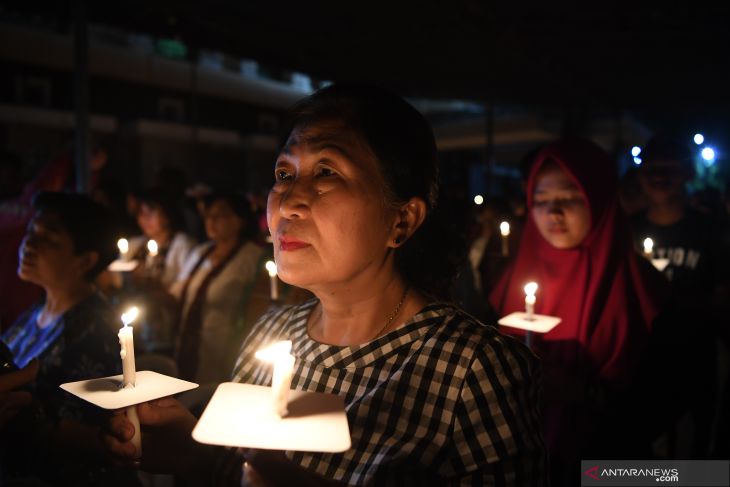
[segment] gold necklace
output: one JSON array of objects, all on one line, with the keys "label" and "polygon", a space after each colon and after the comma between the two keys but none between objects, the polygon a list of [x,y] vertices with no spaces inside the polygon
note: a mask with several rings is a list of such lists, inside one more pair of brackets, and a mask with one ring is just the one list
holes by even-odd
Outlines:
[{"label": "gold necklace", "polygon": [[375,334],[371,340],[378,338],[391,324],[400,311],[401,307],[403,304],[406,298],[410,288],[410,286],[406,286],[403,294],[400,300],[392,313],[383,327]]}]

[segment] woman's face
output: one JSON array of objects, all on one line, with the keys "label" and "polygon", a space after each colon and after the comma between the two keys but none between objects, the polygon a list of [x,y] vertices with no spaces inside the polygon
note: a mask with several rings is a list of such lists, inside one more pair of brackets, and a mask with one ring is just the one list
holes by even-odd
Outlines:
[{"label": "woman's face", "polygon": [[386,208],[383,179],[376,158],[368,148],[352,133],[332,124],[316,124],[292,132],[275,165],[275,182],[268,196],[267,209],[267,220],[274,242],[274,252],[279,274],[285,282],[310,289],[333,283],[345,283],[360,276],[367,276],[392,266],[392,259],[388,262],[388,244],[392,242],[396,211]]},{"label": "woman's face", "polygon": [[585,238],[590,230],[591,224],[589,207],[585,196],[582,191],[569,176],[558,164],[548,163],[537,173],[533,197],[532,216],[541,235],[554,247],[560,249],[568,249],[578,246]]},{"label": "woman's face", "polygon": [[205,211],[205,227],[208,238],[214,241],[224,241],[238,238],[244,226],[244,220],[237,215],[225,201],[221,200],[215,200]]},{"label": "woman's face", "polygon": [[19,249],[19,257],[18,276],[23,280],[34,283],[46,289],[67,286],[70,281],[84,279],[84,275],[89,269],[89,253],[78,255],[74,254],[74,246],[72,238],[61,222],[57,215],[43,211],[34,217],[29,224],[24,238]]},{"label": "woman's face", "polygon": [[145,236],[149,238],[156,239],[169,230],[169,221],[159,206],[142,203],[137,216],[137,220],[138,224]]}]

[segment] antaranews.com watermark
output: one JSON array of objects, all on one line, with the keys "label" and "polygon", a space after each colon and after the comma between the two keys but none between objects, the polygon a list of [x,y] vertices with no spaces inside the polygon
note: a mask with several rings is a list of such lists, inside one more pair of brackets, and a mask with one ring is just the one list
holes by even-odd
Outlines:
[{"label": "antaranews.com watermark", "polygon": [[641,460],[582,460],[581,465],[581,486],[667,486],[690,487],[730,487],[730,460],[669,460],[665,461]]}]

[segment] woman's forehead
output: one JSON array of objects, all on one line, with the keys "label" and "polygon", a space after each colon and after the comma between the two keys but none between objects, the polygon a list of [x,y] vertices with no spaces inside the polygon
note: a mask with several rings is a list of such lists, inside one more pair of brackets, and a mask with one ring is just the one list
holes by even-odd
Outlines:
[{"label": "woman's forehead", "polygon": [[38,228],[42,228],[44,231],[61,234],[68,232],[60,216],[54,210],[44,210],[37,212],[32,221],[32,225]]},{"label": "woman's forehead", "polygon": [[319,122],[295,127],[291,132],[281,152],[289,155],[295,149],[316,152],[326,148],[330,148],[347,153],[356,149],[364,149],[369,151],[369,149],[358,134],[351,128],[342,122],[334,121],[328,122]]},{"label": "woman's forehead", "polygon": [[551,162],[546,164],[537,171],[535,185],[535,191],[539,192],[543,190],[579,190],[581,189],[570,175],[557,163]]}]

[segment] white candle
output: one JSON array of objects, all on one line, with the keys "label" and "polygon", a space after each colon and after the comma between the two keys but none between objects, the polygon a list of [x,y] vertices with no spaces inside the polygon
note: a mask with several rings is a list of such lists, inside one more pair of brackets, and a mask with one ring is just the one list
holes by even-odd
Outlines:
[{"label": "white candle", "polygon": [[277,267],[274,261],[266,261],[265,267],[270,277],[270,297],[272,301],[278,301],[278,286],[277,271]]},{"label": "white candle", "polygon": [[127,253],[129,249],[129,243],[127,239],[123,238],[122,238],[118,240],[117,245],[120,252],[120,256],[124,257]]},{"label": "white candle", "polygon": [[147,244],[148,254],[153,257],[155,257],[158,253],[159,248],[157,242],[152,239],[147,242]]},{"label": "white candle", "polygon": [[504,221],[500,223],[500,229],[502,248],[502,256],[509,256],[508,238],[510,234],[510,226],[508,222]]},{"label": "white candle", "polygon": [[654,243],[652,239],[650,238],[645,238],[643,242],[644,253],[646,257],[651,258],[653,254],[653,247]]},{"label": "white candle", "polygon": [[536,296],[535,296],[538,286],[536,282],[530,282],[525,285],[524,290],[526,294],[525,302],[526,320],[534,320],[534,307],[536,300]]},{"label": "white candle", "polygon": [[[138,317],[139,311],[137,307],[133,307],[122,314],[122,318],[123,325],[118,334],[121,348],[120,355],[122,360],[123,376],[123,388],[133,388],[136,384],[136,374],[133,335],[133,328],[129,325]],[[141,457],[141,429],[135,404],[126,408],[126,414],[129,420],[133,425],[135,432],[131,441],[136,449],[136,458]]]},{"label": "white candle", "polygon": [[285,416],[288,412],[287,405],[295,358],[291,353],[292,342],[290,340],[277,342],[255,353],[255,357],[259,359],[273,364],[272,391],[272,412],[280,418]]},{"label": "white candle", "polygon": [[122,360],[123,372],[123,387],[134,387],[136,380],[135,360],[133,336],[133,328],[129,325],[138,317],[139,311],[137,307],[132,307],[123,314],[121,318],[123,323],[123,327],[119,331],[118,335],[121,348],[120,355]]}]

